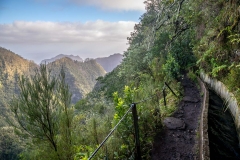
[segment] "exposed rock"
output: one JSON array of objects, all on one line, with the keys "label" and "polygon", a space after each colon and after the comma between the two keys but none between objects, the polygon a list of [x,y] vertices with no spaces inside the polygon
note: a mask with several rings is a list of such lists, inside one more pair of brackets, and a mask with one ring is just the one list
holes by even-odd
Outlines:
[{"label": "exposed rock", "polygon": [[172,117],[168,117],[166,118],[165,118],[163,123],[168,127],[166,128],[173,129],[185,129],[185,124],[183,120],[176,118]]}]

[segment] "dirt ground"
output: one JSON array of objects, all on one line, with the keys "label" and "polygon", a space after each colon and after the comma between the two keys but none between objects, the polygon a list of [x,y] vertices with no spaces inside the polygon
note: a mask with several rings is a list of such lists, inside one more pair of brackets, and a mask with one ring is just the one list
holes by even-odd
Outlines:
[{"label": "dirt ground", "polygon": [[183,85],[184,91],[183,100],[179,104],[177,111],[171,117],[177,118],[185,122],[185,129],[168,129],[165,125],[161,132],[156,135],[153,146],[153,149],[151,153],[152,160],[193,160],[198,159],[198,149],[196,144],[198,144],[197,139],[199,120],[201,112],[201,98],[199,89],[195,83],[193,82],[185,75],[181,81],[182,87]]}]

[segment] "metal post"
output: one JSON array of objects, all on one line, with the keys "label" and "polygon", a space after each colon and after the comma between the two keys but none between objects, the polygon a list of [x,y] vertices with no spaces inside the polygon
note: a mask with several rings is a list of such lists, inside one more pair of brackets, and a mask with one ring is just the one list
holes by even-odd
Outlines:
[{"label": "metal post", "polygon": [[135,156],[135,160],[141,160],[141,154],[140,145],[139,134],[138,121],[138,117],[137,113],[136,104],[134,103],[131,104],[132,108],[132,111],[134,123],[135,135],[135,145],[136,149]]},{"label": "metal post", "polygon": [[164,86],[162,93],[163,91],[164,103],[165,108],[166,106],[166,95],[165,88]]},{"label": "metal post", "polygon": [[178,98],[178,97],[175,93],[165,81],[165,84],[176,97]]},{"label": "metal post", "polygon": [[108,156],[107,145],[106,148],[106,153],[104,159],[104,160],[108,160]]}]

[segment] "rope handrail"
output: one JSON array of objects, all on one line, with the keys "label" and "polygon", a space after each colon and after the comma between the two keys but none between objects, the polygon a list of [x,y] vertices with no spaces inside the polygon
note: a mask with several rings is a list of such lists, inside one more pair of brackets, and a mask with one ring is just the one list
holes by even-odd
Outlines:
[{"label": "rope handrail", "polygon": [[[123,121],[126,116],[130,111],[133,107],[135,105],[130,105],[130,107],[126,113],[124,115],[115,126],[111,131],[102,142],[98,147],[92,154],[88,159],[89,160],[91,160],[95,155],[98,151],[104,144],[116,129],[121,122]],[[142,103],[151,99],[156,95],[154,94],[148,97],[149,98],[143,99],[143,100],[136,103],[131,103],[133,104],[137,104]]]},{"label": "rope handrail", "polygon": [[[104,144],[113,133],[117,128],[118,126],[124,119],[130,111],[132,108],[133,110],[134,106],[136,111],[136,104],[142,103],[147,101],[151,99],[155,96],[157,96],[157,94],[155,93],[150,96],[138,102],[134,103],[132,103],[127,111],[115,126],[105,138],[95,151],[94,151],[88,159],[89,160],[90,160],[95,156],[98,151]],[[168,87],[175,96],[178,97],[169,86],[166,82],[164,84]],[[164,89],[163,91],[165,90],[165,86],[164,85]],[[164,96],[164,101],[165,99],[165,94]],[[139,158],[141,158],[140,156]]]},{"label": "rope handrail", "polygon": [[108,139],[116,129],[118,126],[123,120],[130,111],[132,109],[133,105],[132,104],[128,110],[124,115],[115,126],[107,136],[102,142],[99,146],[92,154],[89,158],[88,160],[91,160],[95,155],[98,151]]}]

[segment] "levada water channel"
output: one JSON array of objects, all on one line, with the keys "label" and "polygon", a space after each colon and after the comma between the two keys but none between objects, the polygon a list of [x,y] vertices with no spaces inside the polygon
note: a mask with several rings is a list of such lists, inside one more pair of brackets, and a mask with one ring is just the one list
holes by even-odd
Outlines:
[{"label": "levada water channel", "polygon": [[208,123],[209,144],[210,152],[210,159],[215,160],[240,160],[240,153],[239,142],[237,136],[237,134],[234,122],[230,112],[226,107],[224,104],[222,99],[212,91],[209,91],[209,102]]}]

